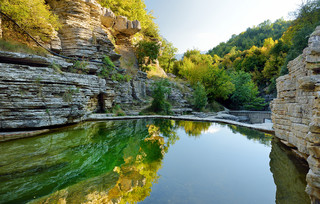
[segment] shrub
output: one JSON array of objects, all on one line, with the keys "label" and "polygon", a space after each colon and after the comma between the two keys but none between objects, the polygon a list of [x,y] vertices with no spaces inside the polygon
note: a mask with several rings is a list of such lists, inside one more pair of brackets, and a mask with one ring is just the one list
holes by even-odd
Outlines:
[{"label": "shrub", "polygon": [[113,113],[117,116],[125,116],[126,115],[124,111],[122,109],[119,104],[118,104],[114,106],[112,110]]},{"label": "shrub", "polygon": [[207,98],[205,88],[199,81],[194,88],[193,101],[193,105],[196,111],[202,111],[205,107],[207,104]]},{"label": "shrub", "polygon": [[89,72],[88,68],[87,70],[88,62],[84,61],[76,61],[72,64],[74,65],[70,68],[69,67],[69,71],[73,73],[84,74],[88,74]]},{"label": "shrub", "polygon": [[142,40],[136,46],[136,56],[138,60],[138,62],[140,66],[141,67],[145,65],[149,65],[155,61],[158,57],[160,49],[160,44],[159,46],[158,42]]},{"label": "shrub", "polygon": [[114,68],[115,66],[111,59],[110,60],[109,56],[104,56],[103,60],[102,60],[105,65],[109,68]]},{"label": "shrub", "polygon": [[168,80],[166,79],[161,79],[153,84],[152,90],[153,90],[152,96],[153,98],[152,104],[150,108],[152,112],[158,113],[161,114],[171,114],[171,105],[166,99],[166,95],[169,94],[170,94],[171,90],[169,87],[170,84]]}]

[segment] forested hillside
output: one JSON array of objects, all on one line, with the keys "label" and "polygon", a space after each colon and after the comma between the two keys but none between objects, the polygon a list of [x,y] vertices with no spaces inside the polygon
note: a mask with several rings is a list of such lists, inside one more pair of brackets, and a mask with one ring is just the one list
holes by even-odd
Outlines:
[{"label": "forested hillside", "polygon": [[184,54],[184,58],[176,62],[170,71],[194,84],[199,82],[204,86],[209,102],[218,101],[228,107],[234,109],[247,109],[256,110],[269,108],[266,99],[276,95],[276,90],[275,81],[279,76],[287,73],[287,63],[298,56],[308,44],[307,40],[309,36],[320,23],[320,0],[311,0],[301,5],[293,14],[294,20],[290,21],[278,20],[273,23],[266,21],[253,28],[249,28],[245,31],[238,35],[234,35],[226,42],[221,43],[217,46],[209,51],[207,55],[201,55],[199,50],[190,50]]},{"label": "forested hillside", "polygon": [[237,51],[242,51],[250,49],[252,46],[261,47],[263,46],[264,40],[268,38],[272,38],[273,40],[277,40],[281,38],[284,32],[290,27],[291,21],[286,21],[282,19],[278,19],[273,23],[269,20],[265,21],[257,26],[250,28],[243,32],[238,35],[234,35],[226,42],[220,42],[222,43],[207,52],[211,55],[217,55],[221,57],[227,54],[232,50]]}]

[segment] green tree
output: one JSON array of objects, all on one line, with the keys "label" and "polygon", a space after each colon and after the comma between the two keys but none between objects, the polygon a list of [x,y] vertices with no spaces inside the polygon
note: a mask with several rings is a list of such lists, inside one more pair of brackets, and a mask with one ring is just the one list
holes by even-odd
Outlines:
[{"label": "green tree", "polygon": [[158,43],[158,42],[142,40],[136,46],[136,56],[138,60],[138,62],[141,68],[142,68],[145,66],[149,65],[155,61],[158,57],[160,48],[160,46]]},{"label": "green tree", "polygon": [[265,104],[263,98],[259,97],[258,96],[259,92],[257,87],[253,82],[251,78],[250,74],[247,73],[243,71],[240,71],[236,72],[232,72],[230,76],[231,76],[231,80],[235,87],[235,91],[231,94],[230,98],[231,104],[231,108],[238,109],[260,110],[264,108]]},{"label": "green tree", "polygon": [[172,43],[165,40],[163,40],[162,43],[161,50],[161,54],[159,58],[159,63],[162,68],[168,73],[172,73],[173,71],[173,67],[175,60],[176,62],[175,54],[177,53],[178,49],[174,47]]},{"label": "green tree", "polygon": [[169,94],[170,94],[171,90],[169,87],[170,85],[169,81],[166,79],[162,79],[158,81],[157,81],[153,84],[152,91],[153,89],[152,93],[153,101],[152,100],[151,110],[156,113],[165,114],[171,114],[171,104],[166,100],[166,96]]},{"label": "green tree", "polygon": [[234,86],[230,78],[227,73],[224,69],[221,69],[216,65],[213,66],[212,65],[206,74],[203,83],[206,89],[208,99],[212,101],[215,100],[219,101],[226,100],[229,96],[234,90]]},{"label": "green tree", "polygon": [[202,111],[205,107],[207,104],[207,97],[206,93],[205,88],[199,81],[194,88],[193,101],[193,105],[196,111]]}]

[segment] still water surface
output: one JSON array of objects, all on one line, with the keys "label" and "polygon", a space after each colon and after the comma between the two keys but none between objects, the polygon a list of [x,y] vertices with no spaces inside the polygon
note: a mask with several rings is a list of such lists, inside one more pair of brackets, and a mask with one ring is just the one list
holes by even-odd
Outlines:
[{"label": "still water surface", "polygon": [[0,203],[142,203],[261,203],[311,203],[304,191],[306,186],[305,177],[308,170],[303,162],[299,161],[283,146],[266,134],[245,128],[229,125],[184,121],[156,120],[132,120],[130,121],[115,121],[95,123],[86,123],[72,127],[65,128],[53,133],[37,137],[8,142],[0,143]]}]

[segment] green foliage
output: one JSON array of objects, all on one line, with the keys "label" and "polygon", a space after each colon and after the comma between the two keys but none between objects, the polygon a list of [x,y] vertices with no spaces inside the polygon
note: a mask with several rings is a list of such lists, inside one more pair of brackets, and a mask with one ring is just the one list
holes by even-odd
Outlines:
[{"label": "green foliage", "polygon": [[55,63],[56,62],[52,62],[52,64],[48,67],[50,67],[56,71],[57,73],[62,74],[61,67],[60,65]]},{"label": "green foliage", "polygon": [[238,71],[240,72],[232,72],[231,75],[231,80],[232,82],[235,86],[235,90],[230,97],[230,101],[231,101],[230,107],[234,109],[242,109],[255,110],[259,110],[263,109],[266,104],[264,103],[264,99],[260,97],[258,97],[259,92],[257,86],[252,82],[250,74],[243,71]]},{"label": "green foliage", "polygon": [[119,104],[118,104],[114,106],[112,110],[113,114],[115,114],[117,116],[125,116],[126,115],[125,112],[124,112]]},{"label": "green foliage", "polygon": [[73,64],[73,66],[69,68],[69,71],[73,73],[84,74],[88,74],[89,72],[89,71],[87,67],[88,66],[88,62],[84,61],[75,61]]},{"label": "green foliage", "polygon": [[226,69],[221,69],[216,65],[212,65],[214,62],[214,58],[208,55],[201,54],[199,50],[188,50],[184,55],[183,60],[175,63],[174,68],[174,72],[178,72],[180,76],[184,78],[193,85],[195,85],[199,82],[203,84],[206,90],[208,97],[210,101],[217,100],[223,100],[227,99],[229,95],[233,92],[234,86],[231,82],[230,78],[225,70]]},{"label": "green foliage", "polygon": [[207,109],[211,112],[219,112],[224,110],[225,109],[224,106],[223,106],[219,103],[215,101],[210,102],[207,106]]},{"label": "green foliage", "polygon": [[205,107],[207,104],[207,97],[206,93],[205,88],[199,81],[194,88],[193,101],[193,105],[196,111],[202,111]]},{"label": "green foliage", "polygon": [[134,20],[138,20],[140,21],[142,30],[141,33],[148,38],[160,38],[158,25],[153,21],[155,18],[152,14],[152,12],[148,12],[146,8],[146,6],[143,0],[99,0],[100,4],[105,7],[110,8],[116,15],[120,15],[128,17],[128,19],[132,21]]},{"label": "green foliage", "polygon": [[221,100],[226,100],[229,96],[234,90],[234,86],[230,78],[227,73],[224,69],[221,69],[217,66],[212,66],[206,76],[203,84],[206,88],[207,95],[209,99],[209,100],[213,101],[214,100],[223,101]]},{"label": "green foliage", "polygon": [[155,61],[158,57],[160,49],[159,43],[152,41],[141,40],[136,46],[136,56],[138,60],[138,62],[140,66],[141,67],[149,65]]},{"label": "green foliage", "polygon": [[232,53],[232,49],[235,51],[242,51],[250,49],[253,46],[262,47],[265,39],[270,38],[276,40],[280,39],[283,34],[288,28],[291,22],[290,21],[286,21],[282,19],[278,19],[273,23],[269,20],[265,21],[257,26],[250,28],[238,35],[233,35],[226,43],[224,42],[220,43],[219,45],[212,49],[208,53],[212,56],[217,55],[221,57],[229,53]]},{"label": "green foliage", "polygon": [[103,62],[109,69],[113,69],[115,66],[111,59],[109,58],[110,57],[105,55],[102,61],[103,61]]},{"label": "green foliage", "polygon": [[162,41],[161,50],[161,54],[159,58],[159,62],[160,66],[164,69],[164,71],[168,73],[172,73],[173,71],[173,67],[174,63],[176,60],[175,56],[178,50],[178,49],[174,47],[172,43],[165,40]]},{"label": "green foliage", "polygon": [[307,47],[308,43],[308,39],[310,35],[318,25],[320,25],[320,0],[308,0],[303,2],[299,8],[293,13],[295,19],[290,27],[287,31],[282,37],[284,41],[289,47],[286,59],[281,71],[281,75],[287,74],[287,66],[288,62],[296,58],[302,53],[303,49]]},{"label": "green foliage", "polygon": [[43,56],[47,56],[47,51],[42,48],[34,47],[30,47],[25,44],[12,41],[7,41],[0,39],[0,50],[5,51],[17,52],[29,54],[33,54]]},{"label": "green foliage", "polygon": [[[0,0],[0,9],[5,13],[11,17],[21,26],[33,36],[38,36],[45,41],[49,40],[49,37],[55,28],[57,30],[60,26],[58,21],[58,17],[51,13],[49,6],[45,2],[45,0]],[[4,21],[5,26],[3,26],[4,30],[4,33],[8,32],[13,31],[13,25],[9,24]],[[5,20],[5,18],[2,19]]]},{"label": "green foliage", "polygon": [[154,83],[152,89],[152,94],[153,100],[150,109],[151,110],[156,113],[163,114],[167,114],[167,115],[172,113],[171,110],[171,105],[166,99],[166,97],[169,93],[170,95],[171,89],[169,88],[170,84],[169,81],[166,79],[162,79],[155,82]]}]

